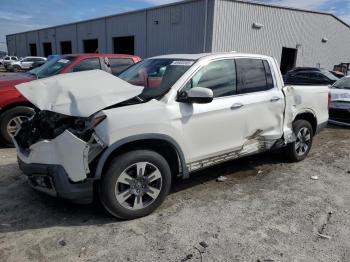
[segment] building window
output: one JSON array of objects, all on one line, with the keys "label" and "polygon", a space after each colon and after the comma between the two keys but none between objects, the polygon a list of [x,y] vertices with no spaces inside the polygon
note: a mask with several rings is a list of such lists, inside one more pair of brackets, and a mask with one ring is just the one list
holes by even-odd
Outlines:
[{"label": "building window", "polygon": [[72,42],[70,41],[62,41],[61,43],[60,41],[61,53],[62,54],[72,54]]},{"label": "building window", "polygon": [[98,44],[98,39],[91,39],[87,40],[83,40],[84,52],[85,53],[97,53],[99,52],[98,47],[99,49]]},{"label": "building window", "polygon": [[43,43],[44,56],[47,57],[50,55],[52,55],[52,44],[49,42],[45,43]]},{"label": "building window", "polygon": [[113,38],[113,42],[114,52],[116,54],[125,54],[134,55],[135,53],[135,37],[133,36],[125,36],[123,37],[117,37]]},{"label": "building window", "polygon": [[35,43],[31,43],[30,45],[29,43],[30,55],[33,56],[37,56],[37,47]]}]

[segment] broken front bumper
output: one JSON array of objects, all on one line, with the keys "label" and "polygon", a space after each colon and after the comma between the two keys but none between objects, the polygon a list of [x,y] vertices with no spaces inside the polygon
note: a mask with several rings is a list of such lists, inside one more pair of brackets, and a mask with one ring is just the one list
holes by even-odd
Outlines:
[{"label": "broken front bumper", "polygon": [[51,196],[56,197],[62,198],[70,200],[74,202],[83,203],[91,203],[93,199],[93,179],[91,178],[85,179],[85,181],[78,183],[72,183],[63,167],[58,165],[39,164],[33,163],[29,164],[25,163],[18,157],[19,168],[28,176],[29,184],[36,190],[42,192]]},{"label": "broken front bumper", "polygon": [[44,140],[30,146],[29,149],[22,149],[14,138],[14,143],[16,147],[19,165],[21,170],[27,175],[32,186],[36,189],[50,195],[77,201],[82,202],[91,202],[93,193],[93,178],[87,176],[90,172],[89,167],[89,159],[93,156],[95,158],[102,147],[96,143],[86,143],[67,130],[53,140]]}]

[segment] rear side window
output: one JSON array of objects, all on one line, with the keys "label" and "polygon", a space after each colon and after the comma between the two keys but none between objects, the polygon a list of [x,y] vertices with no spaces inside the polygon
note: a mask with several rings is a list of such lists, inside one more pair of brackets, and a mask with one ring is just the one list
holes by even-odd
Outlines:
[{"label": "rear side window", "polygon": [[273,88],[273,80],[270,67],[267,61],[258,59],[251,59],[246,58],[242,59],[236,59],[237,83],[237,90],[239,94],[242,94],[256,92],[265,91]]},{"label": "rear side window", "polygon": [[117,75],[123,71],[127,68],[134,64],[133,60],[132,59],[122,58],[108,58],[111,70],[113,75]]},{"label": "rear side window", "polygon": [[40,62],[45,60],[42,58],[32,58],[32,61],[36,62]]},{"label": "rear side window", "polygon": [[88,58],[90,59],[86,59],[82,60],[72,68],[72,72],[89,71],[87,70],[101,69],[100,61],[99,58]]}]

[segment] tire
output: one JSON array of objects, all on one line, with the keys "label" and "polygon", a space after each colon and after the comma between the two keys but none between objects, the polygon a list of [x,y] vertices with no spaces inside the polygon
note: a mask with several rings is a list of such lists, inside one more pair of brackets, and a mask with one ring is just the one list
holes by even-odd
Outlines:
[{"label": "tire", "polygon": [[18,66],[13,66],[12,71],[16,73],[20,72],[21,70],[22,69]]},{"label": "tire", "polygon": [[296,137],[296,141],[287,145],[285,149],[285,155],[288,161],[293,162],[298,162],[303,160],[306,158],[310,151],[312,146],[314,133],[311,125],[308,121],[304,120],[298,120],[293,123],[293,130]]},{"label": "tire", "polygon": [[[12,139],[11,136],[17,131],[20,124],[22,122],[26,119],[30,118],[35,112],[33,108],[28,107],[24,106],[19,106],[10,109],[4,112],[0,117],[0,139],[1,141],[4,145],[12,147],[13,145]],[[9,133],[9,131],[12,131],[13,133]]]},{"label": "tire", "polygon": [[[159,154],[153,151],[147,150],[135,150],[121,155],[114,158],[106,173],[104,175],[100,184],[99,194],[101,202],[108,212],[114,216],[121,219],[134,219],[148,215],[153,212],[156,208],[160,206],[170,191],[172,178],[170,168],[166,160]],[[144,174],[138,177],[137,174]]]}]

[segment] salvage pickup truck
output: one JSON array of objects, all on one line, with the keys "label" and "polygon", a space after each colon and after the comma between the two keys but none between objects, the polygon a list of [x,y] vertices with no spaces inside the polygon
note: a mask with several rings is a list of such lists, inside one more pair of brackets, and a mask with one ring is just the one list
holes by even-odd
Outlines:
[{"label": "salvage pickup truck", "polygon": [[98,70],[63,75],[18,85],[17,89],[41,111],[24,124],[14,137],[20,167],[34,188],[54,196],[81,202],[91,202],[96,191],[106,209],[117,218],[132,219],[150,214],[162,203],[169,191],[174,177],[188,178],[190,173],[219,163],[270,150],[281,149],[290,161],[301,161],[308,155],[315,135],[328,123],[329,88],[325,86],[285,86],[276,61],[272,57],[235,53],[168,55],[147,59],[129,68],[117,77]]}]

